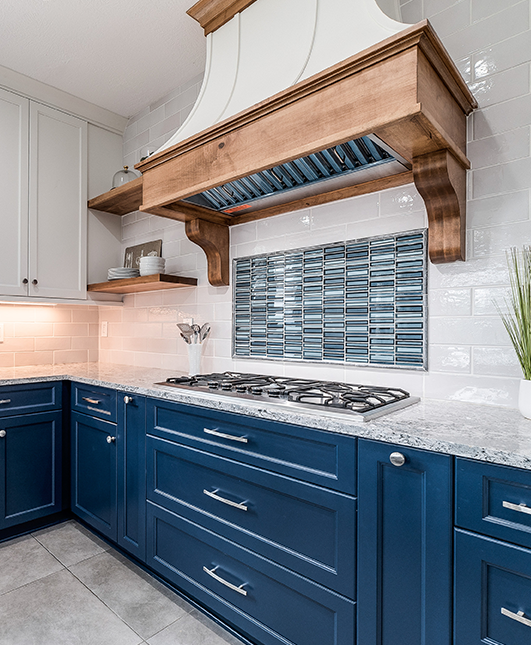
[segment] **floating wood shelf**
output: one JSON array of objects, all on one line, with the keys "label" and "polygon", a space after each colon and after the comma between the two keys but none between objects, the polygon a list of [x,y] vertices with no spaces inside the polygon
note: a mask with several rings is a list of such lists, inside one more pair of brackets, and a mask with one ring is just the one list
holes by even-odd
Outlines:
[{"label": "floating wood shelf", "polygon": [[138,209],[142,202],[142,187],[143,179],[140,177],[89,200],[88,205],[89,208],[123,216]]},{"label": "floating wood shelf", "polygon": [[154,275],[142,276],[135,278],[121,279],[87,285],[88,292],[98,292],[119,294],[123,294],[174,288],[193,286],[197,285],[197,279],[188,277],[177,276],[162,274],[152,274]]}]

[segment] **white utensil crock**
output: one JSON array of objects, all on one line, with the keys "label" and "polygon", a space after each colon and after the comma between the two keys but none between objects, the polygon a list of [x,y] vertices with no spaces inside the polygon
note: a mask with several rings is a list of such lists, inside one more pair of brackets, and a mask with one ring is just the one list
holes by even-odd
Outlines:
[{"label": "white utensil crock", "polygon": [[522,379],[520,382],[519,395],[519,409],[522,415],[527,419],[531,419],[531,380]]},{"label": "white utensil crock", "polygon": [[188,350],[189,364],[189,375],[193,376],[201,373],[200,367],[202,350],[202,344],[198,343],[192,343],[187,346]]}]

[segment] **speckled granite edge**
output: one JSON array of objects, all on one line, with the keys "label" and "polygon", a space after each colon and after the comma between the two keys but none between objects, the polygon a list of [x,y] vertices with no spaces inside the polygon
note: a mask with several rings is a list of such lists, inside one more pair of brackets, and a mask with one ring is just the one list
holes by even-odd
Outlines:
[{"label": "speckled granite edge", "polygon": [[304,411],[277,403],[227,398],[221,395],[180,390],[154,384],[168,377],[168,370],[136,368],[120,365],[89,363],[67,365],[0,369],[0,385],[63,380],[69,380],[177,402],[216,410],[309,427],[359,437],[531,470],[531,421],[523,418],[517,410],[460,402],[427,400],[367,423],[357,417],[326,411]]}]

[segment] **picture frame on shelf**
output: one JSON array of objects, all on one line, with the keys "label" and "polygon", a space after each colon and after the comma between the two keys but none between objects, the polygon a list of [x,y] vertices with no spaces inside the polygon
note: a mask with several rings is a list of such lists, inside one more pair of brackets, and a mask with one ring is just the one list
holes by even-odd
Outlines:
[{"label": "picture frame on shelf", "polygon": [[131,268],[139,268],[139,262],[141,257],[149,256],[156,257],[161,257],[162,244],[162,240],[160,239],[125,248],[124,261],[124,267]]}]

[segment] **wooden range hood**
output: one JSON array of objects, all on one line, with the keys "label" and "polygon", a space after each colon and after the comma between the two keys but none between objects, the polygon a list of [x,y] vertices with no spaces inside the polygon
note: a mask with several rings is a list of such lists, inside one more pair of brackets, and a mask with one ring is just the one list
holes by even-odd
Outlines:
[{"label": "wooden range hood", "polygon": [[[414,182],[425,202],[429,221],[429,253],[432,263],[444,263],[465,259],[466,170],[470,167],[466,154],[466,116],[478,105],[428,21],[423,21],[183,141],[152,156],[135,167],[143,173],[140,210],[185,222],[187,236],[205,250],[210,284],[220,286],[229,284],[229,226]],[[327,192],[325,181],[320,194],[248,213],[229,215],[181,201],[188,197],[236,179],[369,134],[377,136],[407,162],[411,170]],[[227,0],[207,0],[210,5],[227,5]]]}]

